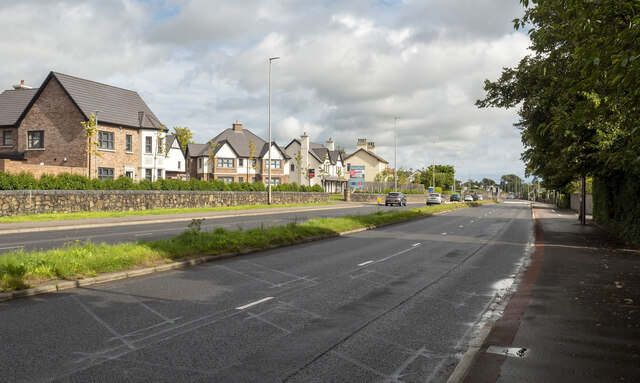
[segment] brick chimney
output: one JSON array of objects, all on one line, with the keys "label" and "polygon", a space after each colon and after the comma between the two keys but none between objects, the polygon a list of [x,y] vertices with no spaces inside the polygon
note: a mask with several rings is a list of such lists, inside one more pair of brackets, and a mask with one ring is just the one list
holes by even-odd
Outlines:
[{"label": "brick chimney", "polygon": [[358,139],[357,144],[357,146],[356,151],[360,149],[367,149],[367,143],[366,138],[362,139]]},{"label": "brick chimney", "polygon": [[241,132],[242,130],[242,124],[239,123],[237,119],[236,122],[232,125],[233,129],[233,131],[237,132]]},{"label": "brick chimney", "polygon": [[367,150],[372,153],[375,154],[375,144],[374,142],[370,142],[368,143],[367,144]]},{"label": "brick chimney", "polygon": [[329,139],[326,143],[327,148],[329,151],[333,151],[335,150],[334,146],[334,142],[330,137]]}]

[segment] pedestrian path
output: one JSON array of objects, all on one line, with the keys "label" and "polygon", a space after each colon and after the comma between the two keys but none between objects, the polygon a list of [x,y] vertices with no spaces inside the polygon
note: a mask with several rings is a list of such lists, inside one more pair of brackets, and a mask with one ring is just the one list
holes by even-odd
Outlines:
[{"label": "pedestrian path", "polygon": [[533,203],[533,212],[536,219],[536,243],[532,259],[502,317],[492,328],[462,381],[469,382],[640,382],[640,251],[628,247],[619,239],[590,221],[585,225],[580,225],[575,213],[559,209],[553,205]]}]

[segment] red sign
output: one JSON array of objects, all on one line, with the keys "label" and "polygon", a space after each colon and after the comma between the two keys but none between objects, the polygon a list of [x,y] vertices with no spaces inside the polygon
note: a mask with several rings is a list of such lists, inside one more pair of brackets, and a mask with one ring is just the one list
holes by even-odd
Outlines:
[{"label": "red sign", "polygon": [[315,169],[309,169],[309,178],[314,178],[315,176]]},{"label": "red sign", "polygon": [[349,173],[350,173],[350,177],[351,175],[352,177],[356,175],[356,171],[353,169],[351,169]]}]

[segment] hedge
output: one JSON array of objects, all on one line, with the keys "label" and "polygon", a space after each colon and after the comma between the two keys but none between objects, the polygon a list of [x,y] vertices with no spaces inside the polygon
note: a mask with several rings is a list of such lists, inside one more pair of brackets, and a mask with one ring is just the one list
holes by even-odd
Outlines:
[{"label": "hedge", "polygon": [[[39,179],[34,178],[32,174],[24,172],[17,174],[11,174],[0,171],[0,190],[174,190],[197,191],[266,191],[264,183],[228,183],[218,180],[202,180],[192,179],[188,181],[165,179],[155,181],[143,180],[139,182],[135,182],[126,176],[122,176],[115,180],[111,179],[101,180],[94,178],[90,179],[84,176],[65,173],[54,176],[44,175]],[[272,191],[309,192],[324,192],[321,186],[317,185],[310,187],[293,183],[291,184],[284,184],[272,187]]]}]

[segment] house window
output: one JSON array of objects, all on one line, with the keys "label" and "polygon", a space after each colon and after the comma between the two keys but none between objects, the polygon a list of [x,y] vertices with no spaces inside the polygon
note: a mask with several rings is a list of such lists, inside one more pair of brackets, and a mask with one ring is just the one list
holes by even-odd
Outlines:
[{"label": "house window", "polygon": [[162,169],[157,169],[157,178],[155,179],[162,179],[163,177],[163,173]]},{"label": "house window", "polygon": [[133,171],[125,171],[125,176],[131,179],[133,179]]},{"label": "house window", "polygon": [[99,169],[98,167],[98,178],[101,180],[110,179],[114,179],[114,168],[104,168],[100,167]]},{"label": "house window", "polygon": [[292,164],[290,166],[290,171],[295,171],[295,166],[296,165]]},{"label": "house window", "polygon": [[126,137],[126,152],[132,152],[132,135],[127,134]]},{"label": "house window", "polygon": [[12,130],[4,130],[3,133],[3,137],[2,146],[13,146],[12,134]]},{"label": "house window", "polygon": [[279,178],[273,178],[272,176],[271,181],[271,185],[273,186],[277,186],[281,184],[281,179]]},{"label": "house window", "polygon": [[244,182],[244,178],[243,177],[239,177],[238,180],[239,184],[240,183]]},{"label": "house window", "polygon": [[252,181],[250,182],[255,183],[257,182],[257,177],[252,177]]},{"label": "house window", "polygon": [[163,147],[164,146],[164,142],[163,138],[158,138],[158,148],[157,152],[160,153],[164,153],[165,151]]},{"label": "house window", "polygon": [[232,158],[218,158],[217,161],[217,167],[220,168],[234,168],[234,159]]},{"label": "house window", "polygon": [[218,177],[218,180],[222,181],[226,183],[230,183],[234,181],[234,178],[232,177]]},{"label": "house window", "polygon": [[[282,162],[283,161],[279,160],[272,159],[271,161],[272,169],[281,169],[282,163]],[[267,163],[268,165],[268,161],[267,159]],[[267,165],[267,169],[269,168]]]},{"label": "house window", "polygon": [[181,168],[181,161],[178,161],[177,166],[179,171]]},{"label": "house window", "polygon": [[238,160],[238,167],[242,167],[244,166],[244,162],[242,158],[241,158],[239,159]]},{"label": "house window", "polygon": [[145,169],[145,179],[151,181],[152,179],[152,169]]},{"label": "house window", "polygon": [[28,149],[43,149],[44,147],[44,131],[28,131]]},{"label": "house window", "polygon": [[114,148],[114,133],[110,132],[103,131],[99,131],[98,135],[98,139],[99,145],[101,149],[113,150]]},{"label": "house window", "polygon": [[145,153],[150,154],[152,153],[152,137],[145,137]]},{"label": "house window", "polygon": [[198,158],[198,167],[200,170],[203,166],[203,158]]}]

